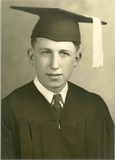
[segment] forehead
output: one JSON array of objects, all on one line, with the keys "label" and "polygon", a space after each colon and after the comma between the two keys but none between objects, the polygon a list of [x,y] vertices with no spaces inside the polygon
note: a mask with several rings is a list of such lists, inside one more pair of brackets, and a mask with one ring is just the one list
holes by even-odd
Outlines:
[{"label": "forehead", "polygon": [[51,40],[47,38],[38,38],[40,37],[36,38],[36,42],[35,47],[42,48],[56,49],[60,49],[73,50],[75,49],[75,44],[74,46],[73,42],[67,41],[57,41]]}]

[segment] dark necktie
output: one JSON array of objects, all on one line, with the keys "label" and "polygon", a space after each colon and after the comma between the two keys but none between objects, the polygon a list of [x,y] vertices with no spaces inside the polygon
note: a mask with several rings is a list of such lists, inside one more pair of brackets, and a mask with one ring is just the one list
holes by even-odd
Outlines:
[{"label": "dark necktie", "polygon": [[54,94],[52,101],[52,104],[57,114],[58,122],[59,124],[60,122],[61,115],[62,109],[62,107],[60,103],[62,103],[63,105],[63,103],[62,99],[61,94]]}]

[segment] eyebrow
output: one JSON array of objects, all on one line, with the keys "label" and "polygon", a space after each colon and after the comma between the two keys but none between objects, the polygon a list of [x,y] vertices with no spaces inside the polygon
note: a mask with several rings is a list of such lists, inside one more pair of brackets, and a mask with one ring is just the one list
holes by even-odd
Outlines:
[{"label": "eyebrow", "polygon": [[51,50],[53,49],[47,48],[39,48],[39,50]]},{"label": "eyebrow", "polygon": [[62,49],[59,51],[69,52],[71,51],[66,49]]},{"label": "eyebrow", "polygon": [[[48,50],[52,51],[52,49],[48,48],[38,48],[41,50]],[[61,49],[58,51],[63,51],[70,52],[70,50],[66,49]]]}]

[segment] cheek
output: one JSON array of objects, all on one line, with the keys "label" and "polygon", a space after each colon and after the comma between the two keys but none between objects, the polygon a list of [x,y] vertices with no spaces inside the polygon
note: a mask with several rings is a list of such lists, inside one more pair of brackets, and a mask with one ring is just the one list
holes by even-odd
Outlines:
[{"label": "cheek", "polygon": [[69,74],[70,73],[73,71],[75,61],[73,59],[68,61],[67,61],[63,63],[63,67],[65,72]]},{"label": "cheek", "polygon": [[49,61],[48,60],[43,58],[39,56],[35,56],[35,68],[38,70],[43,70],[43,69],[48,67]]},{"label": "cheek", "polygon": [[42,63],[41,62],[40,58],[36,55],[34,55],[34,66],[36,69],[37,71],[39,69]]},{"label": "cheek", "polygon": [[66,62],[67,66],[71,68],[73,68],[76,62],[76,59],[74,58],[72,58]]}]

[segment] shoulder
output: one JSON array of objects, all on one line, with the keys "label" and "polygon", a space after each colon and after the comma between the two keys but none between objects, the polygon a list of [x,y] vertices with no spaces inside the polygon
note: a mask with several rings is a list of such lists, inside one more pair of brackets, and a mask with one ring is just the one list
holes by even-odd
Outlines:
[{"label": "shoulder", "polygon": [[7,117],[20,117],[20,118],[25,115],[27,111],[30,112],[31,112],[31,110],[35,104],[35,100],[38,99],[40,99],[39,93],[33,82],[30,82],[26,84],[21,87],[20,87],[16,89],[7,96],[4,98],[2,100],[1,104],[2,116]]},{"label": "shoulder", "polygon": [[97,94],[89,91],[85,89],[70,82],[69,83],[69,89],[72,94],[76,96],[78,96],[78,97],[83,99],[83,97],[85,101],[86,99],[91,101],[92,100],[97,102],[97,101],[101,102],[99,101],[103,101],[103,100],[100,95]]},{"label": "shoulder", "polygon": [[83,106],[82,108],[85,110],[87,110],[87,113],[90,113],[91,111],[96,114],[100,114],[102,115],[107,113],[108,115],[109,111],[108,108],[105,102],[101,96],[97,94],[90,92],[85,89],[74,84],[70,82],[69,83],[69,87],[70,91],[69,92],[71,93],[69,93],[72,98],[74,102],[75,103],[80,104],[80,109],[81,107],[82,106]]},{"label": "shoulder", "polygon": [[71,93],[73,97],[76,96],[74,97],[79,97],[79,99],[88,100],[86,101],[90,100],[90,102],[93,98],[93,101],[96,97],[98,99],[99,98],[100,100],[100,96],[85,89],[79,86],[77,86],[77,85],[70,82],[68,83],[69,85],[69,89],[70,95]]},{"label": "shoulder", "polygon": [[75,106],[76,109],[77,107],[77,113],[78,111],[80,116],[81,114],[81,116],[86,118],[88,121],[88,119],[92,121],[94,120],[95,122],[95,120],[100,121],[104,121],[102,122],[109,121],[113,126],[113,121],[110,114],[108,107],[103,99],[100,95],[90,92],[72,83],[69,83],[69,95],[70,95],[68,99],[71,99],[71,104]]},{"label": "shoulder", "polygon": [[24,104],[28,102],[29,104],[28,100],[31,99],[32,99],[32,97],[36,95],[36,92],[38,92],[33,82],[32,81],[16,89],[7,96],[6,97],[2,99],[2,106],[4,106],[4,110],[6,106],[14,106],[18,104],[18,106],[21,106],[24,102]]},{"label": "shoulder", "polygon": [[15,98],[19,98],[17,99],[21,98],[26,95],[30,95],[28,94],[31,93],[34,88],[35,87],[33,82],[32,81],[28,83],[18,88],[17,88],[13,91],[7,96],[4,98],[3,97],[3,101],[7,99],[8,100]]}]

